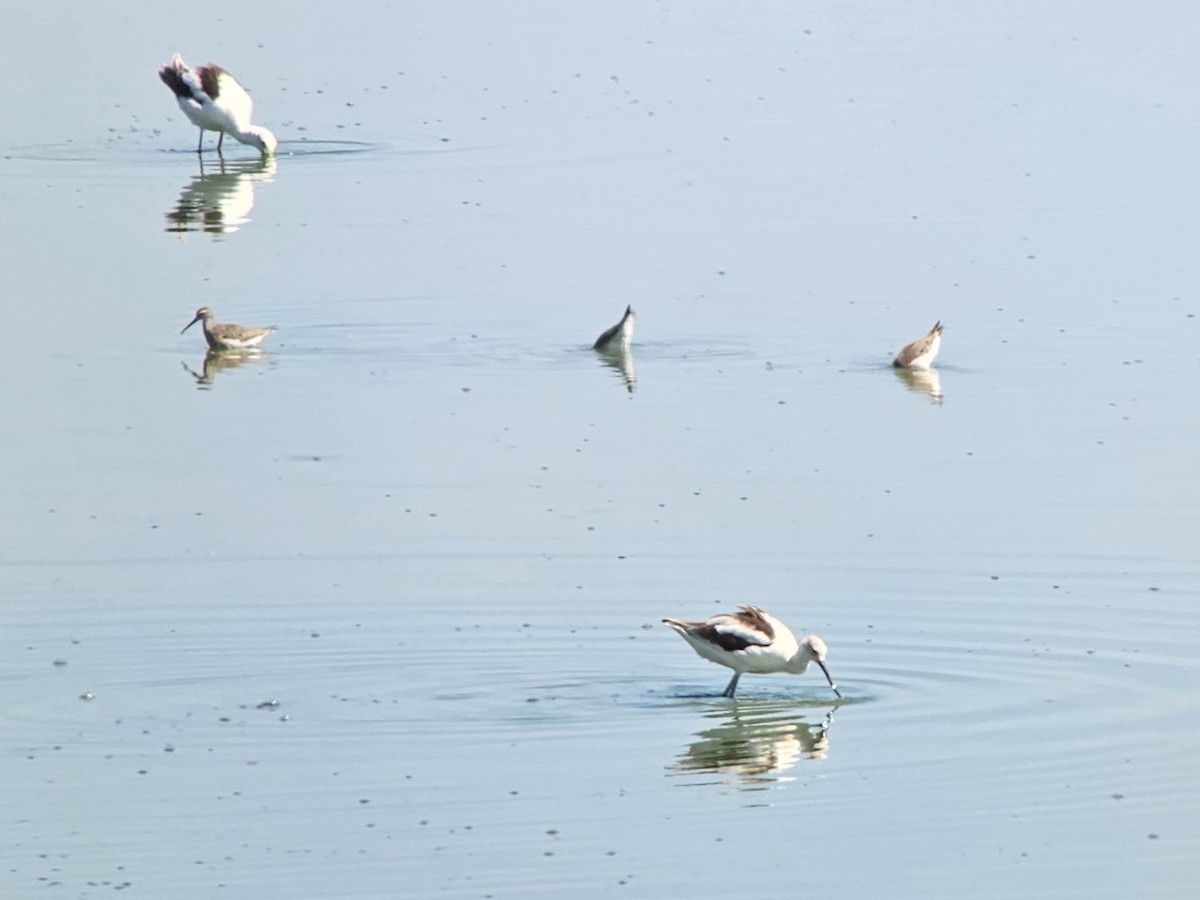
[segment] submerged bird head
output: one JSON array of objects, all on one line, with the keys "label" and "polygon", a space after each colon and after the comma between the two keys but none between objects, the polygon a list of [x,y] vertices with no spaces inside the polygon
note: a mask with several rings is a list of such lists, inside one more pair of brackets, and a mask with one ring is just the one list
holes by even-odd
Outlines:
[{"label": "submerged bird head", "polygon": [[198,321],[206,321],[214,318],[214,313],[209,307],[201,307],[196,312],[194,318],[179,332],[182,334]]},{"label": "submerged bird head", "polygon": [[828,649],[823,639],[815,635],[809,635],[800,642],[799,650],[793,661],[799,668],[802,673],[810,662],[815,662],[821,669],[834,693],[840,698],[841,695],[825,664]]},{"label": "submerged bird head", "polygon": [[261,126],[248,126],[242,135],[244,143],[257,148],[264,157],[274,156],[278,143],[277,139],[271,131]]}]

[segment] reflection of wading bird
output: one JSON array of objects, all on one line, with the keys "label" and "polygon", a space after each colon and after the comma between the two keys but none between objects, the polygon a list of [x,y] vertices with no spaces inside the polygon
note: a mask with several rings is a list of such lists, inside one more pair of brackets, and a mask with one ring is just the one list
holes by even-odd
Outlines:
[{"label": "reflection of wading bird", "polygon": [[[748,707],[735,705],[720,713],[707,713],[705,718],[725,720],[718,726],[696,733],[696,739],[667,769],[674,775],[717,774],[732,776],[733,782],[748,789],[756,789],[773,782],[793,780],[787,773],[802,759],[818,760],[827,758],[829,751],[829,732],[833,721],[831,712],[818,724],[795,718],[795,704],[790,702],[768,703]],[[745,716],[744,710],[754,710]]]},{"label": "reflection of wading bird", "polygon": [[211,389],[217,374],[239,368],[249,363],[261,363],[270,358],[258,348],[244,350],[230,350],[220,351],[211,349],[207,351],[202,365],[202,372],[198,373],[193,370],[183,361],[182,366],[195,380],[199,389]]},{"label": "reflection of wading bird", "polygon": [[167,213],[165,231],[183,236],[190,232],[206,232],[217,238],[234,232],[250,221],[250,214],[254,207],[256,186],[270,183],[275,176],[277,165],[274,157],[228,161],[221,157],[215,172],[210,164],[208,172],[201,161],[199,176],[193,177],[182,190],[174,208]]},{"label": "reflection of wading bird", "polygon": [[735,670],[722,696],[733,698],[741,673],[766,674],[781,672],[801,675],[813,661],[821,668],[835,694],[841,696],[824,662],[828,649],[820,636],[810,635],[799,641],[785,624],[755,606],[740,606],[738,613],[718,615],[703,621],[686,621],[667,618],[662,621],[681,635],[702,658]]},{"label": "reflection of wading bird", "polygon": [[619,322],[602,333],[594,343],[593,349],[606,352],[623,352],[629,349],[636,320],[636,316],[631,306],[627,305],[626,311]]},{"label": "reflection of wading bird", "polygon": [[637,380],[632,351],[601,352],[599,358],[602,363],[616,372],[621,378],[630,394],[635,391]]},{"label": "reflection of wading bird", "polygon": [[236,350],[257,347],[268,335],[274,331],[275,327],[255,328],[232,324],[217,323],[213,311],[207,307],[201,307],[196,312],[195,317],[179,332],[182,334],[198,321],[201,321],[206,340],[210,348],[217,351]]},{"label": "reflection of wading bird", "polygon": [[935,405],[942,405],[944,398],[937,369],[933,368],[918,369],[898,367],[894,370],[896,374],[906,385],[910,392],[926,394]]},{"label": "reflection of wading bird", "polygon": [[197,151],[201,153],[204,130],[220,132],[217,149],[220,154],[224,135],[228,134],[240,142],[256,148],[265,156],[273,154],[277,146],[277,139],[268,129],[251,124],[254,103],[243,87],[229,72],[213,64],[192,68],[186,65],[177,52],[168,64],[160,68],[159,77],[175,94],[180,109],[201,130]]},{"label": "reflection of wading bird", "polygon": [[942,331],[944,326],[939,320],[926,336],[905,346],[899,353],[893,362],[894,366],[900,368],[927,369],[931,366],[939,350]]}]

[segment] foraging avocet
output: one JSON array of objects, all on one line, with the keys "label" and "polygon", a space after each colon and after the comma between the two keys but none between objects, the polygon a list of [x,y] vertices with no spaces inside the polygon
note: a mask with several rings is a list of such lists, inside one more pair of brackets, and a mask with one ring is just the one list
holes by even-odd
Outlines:
[{"label": "foraging avocet", "polygon": [[202,152],[204,130],[220,132],[217,148],[219,154],[225,133],[245,144],[255,147],[265,156],[273,155],[277,146],[277,139],[268,129],[251,124],[253,109],[253,100],[234,76],[222,68],[213,64],[192,68],[183,61],[180,54],[176,53],[168,64],[160,68],[159,77],[174,93],[180,108],[193,124],[200,128],[200,137],[196,152]]},{"label": "foraging avocet", "polygon": [[690,621],[667,618],[661,620],[681,635],[701,657],[734,670],[734,674],[723,693],[724,697],[733,698],[741,673],[766,674],[781,672],[801,675],[812,661],[820,667],[836,696],[842,697],[824,662],[828,648],[820,636],[810,635],[799,641],[786,625],[756,606],[742,605],[736,613],[718,615],[702,621]]},{"label": "foraging avocet", "polygon": [[944,327],[939,320],[927,335],[905,346],[899,353],[893,362],[894,366],[898,368],[927,369],[931,366],[940,348],[941,335]]},{"label": "foraging avocet", "polygon": [[623,352],[629,349],[636,320],[636,314],[628,304],[626,309],[620,321],[603,332],[594,343],[593,349],[611,352]]},{"label": "foraging avocet", "polygon": [[196,312],[194,318],[179,332],[182,334],[198,321],[201,321],[206,340],[210,348],[215,351],[246,349],[257,347],[264,339],[276,329],[273,327],[257,328],[225,323],[216,323],[213,311],[207,307],[201,307]]}]

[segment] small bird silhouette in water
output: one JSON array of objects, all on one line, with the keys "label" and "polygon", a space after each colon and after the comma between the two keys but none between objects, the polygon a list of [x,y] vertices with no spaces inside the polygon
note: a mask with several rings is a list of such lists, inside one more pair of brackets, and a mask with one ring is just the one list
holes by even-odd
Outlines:
[{"label": "small bird silhouette in water", "polygon": [[944,326],[939,320],[927,335],[905,346],[894,359],[893,365],[898,368],[926,369],[931,366],[940,348],[941,336]]},{"label": "small bird silhouette in water", "polygon": [[825,664],[827,648],[823,640],[814,634],[799,641],[786,625],[756,606],[742,605],[736,613],[718,615],[702,621],[691,621],[666,618],[662,621],[681,635],[701,657],[735,671],[722,696],[733,698],[741,673],[766,674],[780,672],[803,674],[810,663],[816,663],[821,669],[835,695],[842,697]]},{"label": "small bird silhouette in water", "polygon": [[595,350],[614,352],[625,351],[630,347],[636,319],[636,315],[631,306],[628,305],[620,321],[606,330],[598,337],[593,346]]},{"label": "small bird silhouette in water", "polygon": [[192,68],[176,53],[168,64],[160,68],[159,77],[173,92],[181,110],[200,130],[197,152],[202,152],[204,131],[217,131],[220,135],[216,151],[220,152],[225,134],[259,150],[264,157],[274,154],[278,143],[273,133],[267,129],[252,124],[253,100],[235,77],[219,66],[212,64]]},{"label": "small bird silhouette in water", "polygon": [[235,324],[217,323],[213,311],[207,307],[202,307],[197,310],[193,319],[181,330],[180,334],[185,332],[198,321],[201,321],[205,337],[209,347],[215,351],[246,349],[257,347],[270,334],[277,329],[273,327],[259,328],[243,326]]}]

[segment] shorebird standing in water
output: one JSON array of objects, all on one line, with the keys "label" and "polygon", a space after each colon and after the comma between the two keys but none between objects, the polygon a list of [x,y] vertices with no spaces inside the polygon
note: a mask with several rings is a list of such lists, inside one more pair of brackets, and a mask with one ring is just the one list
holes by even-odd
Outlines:
[{"label": "shorebird standing in water", "polygon": [[905,346],[899,353],[893,362],[894,366],[898,368],[927,369],[931,366],[940,348],[941,335],[944,327],[939,320],[927,335]]},{"label": "shorebird standing in water", "polygon": [[198,321],[201,321],[205,337],[209,347],[215,351],[237,350],[257,347],[264,339],[276,329],[274,327],[256,328],[233,324],[217,323],[213,311],[207,307],[202,307],[197,310],[193,319],[181,330],[180,334],[185,332]]},{"label": "shorebird standing in water", "polygon": [[629,350],[636,320],[636,315],[631,306],[628,305],[620,321],[602,333],[594,343],[593,349],[608,352],[623,352]]},{"label": "shorebird standing in water", "polygon": [[825,642],[817,635],[809,635],[800,642],[786,625],[756,606],[742,605],[736,613],[718,615],[702,621],[690,621],[667,618],[661,620],[681,635],[701,657],[734,670],[734,675],[721,696],[733,698],[742,672],[756,674],[785,673],[802,674],[813,661],[820,667],[836,696],[841,696],[824,662],[827,652]]},{"label": "shorebird standing in water", "polygon": [[259,150],[264,157],[274,154],[278,141],[268,129],[251,124],[254,102],[239,82],[229,72],[213,64],[192,68],[176,53],[168,64],[160,68],[159,77],[175,94],[180,109],[200,130],[197,152],[202,152],[204,130],[217,131],[220,135],[216,149],[220,153],[225,134]]}]

